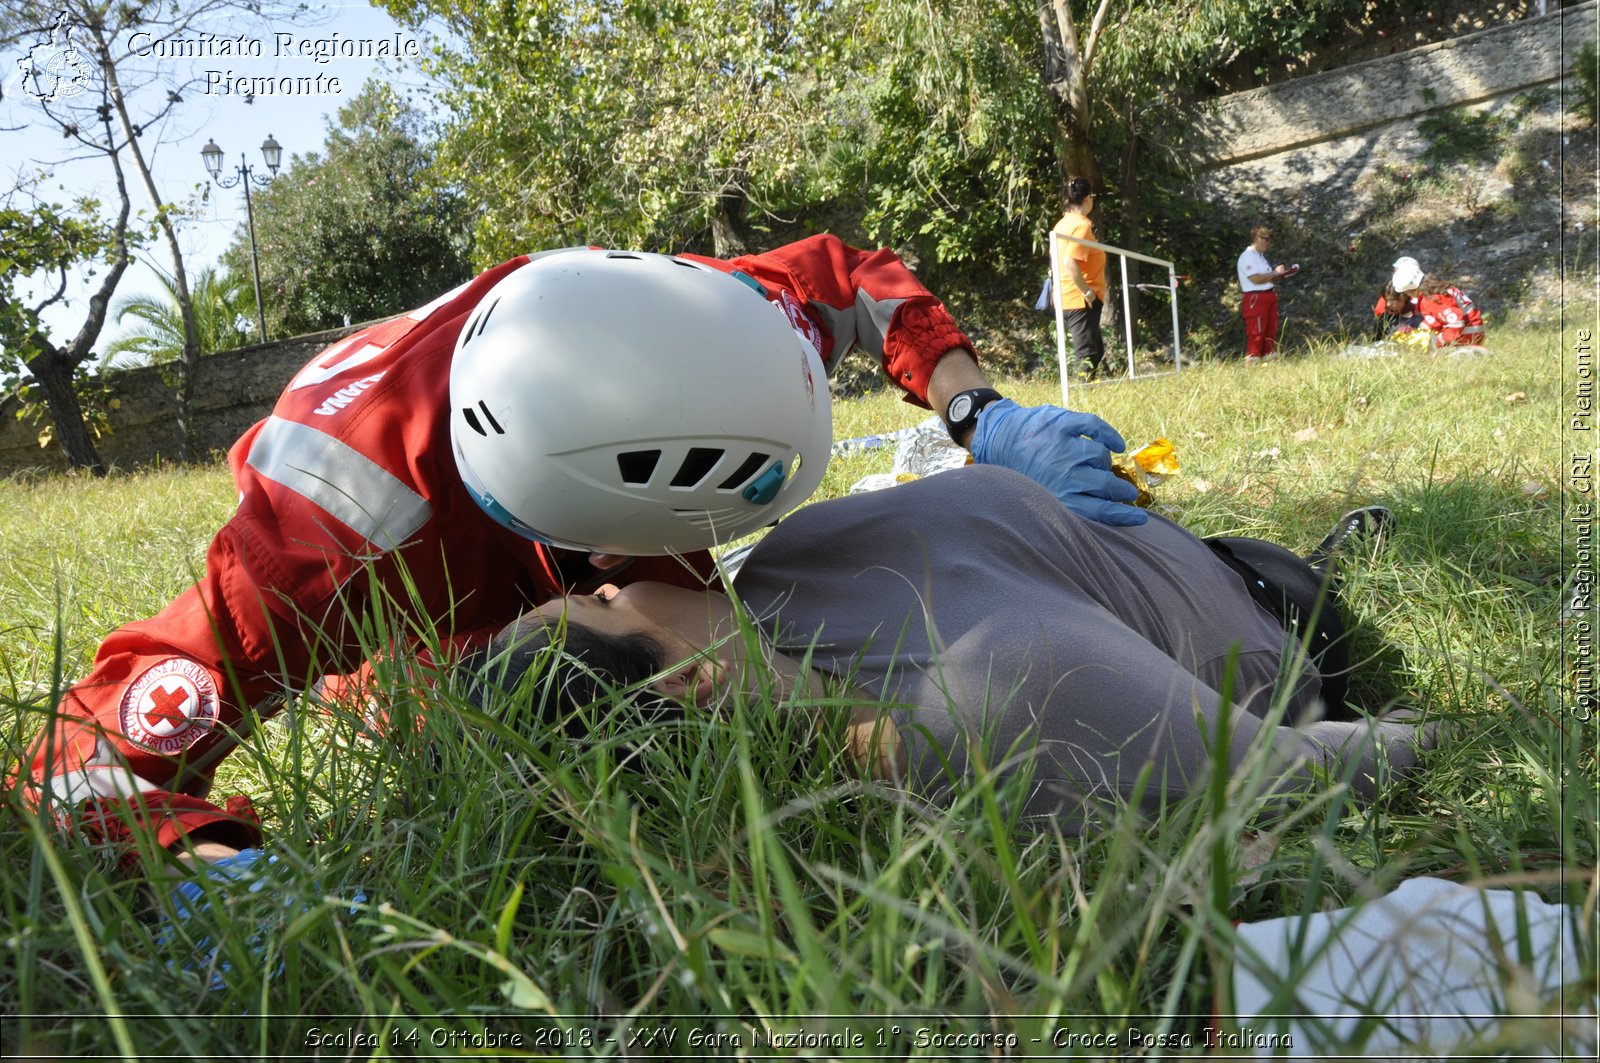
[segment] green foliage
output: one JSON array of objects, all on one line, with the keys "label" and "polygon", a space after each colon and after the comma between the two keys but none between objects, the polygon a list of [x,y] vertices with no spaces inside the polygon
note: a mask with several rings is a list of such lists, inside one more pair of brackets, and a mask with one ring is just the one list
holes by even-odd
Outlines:
[{"label": "green foliage", "polygon": [[913,250],[933,268],[975,262],[991,270],[1017,264],[1034,254],[1041,218],[1050,212],[1054,185],[1050,103],[1038,73],[1038,22],[1029,4],[941,4],[867,5],[863,56],[877,56],[864,72],[871,75],[859,95],[868,120],[864,138],[838,152],[832,162],[845,168],[844,185],[860,189],[866,206],[863,224],[878,242]]},{"label": "green foliage", "polygon": [[[1251,48],[1306,47],[1352,16],[1356,0],[1308,0],[1287,20],[1273,0],[1112,0],[1093,49],[1076,71],[1045,71],[1046,42],[1056,31],[1051,8],[1022,0],[880,4],[857,0],[776,4],[766,0],[604,0],[447,3],[443,0],[388,0],[389,11],[415,24],[436,18],[450,31],[432,59],[446,114],[434,177],[477,205],[476,264],[481,266],[530,249],[581,243],[723,253],[795,235],[794,220],[822,219],[831,227],[865,231],[867,241],[907,249],[930,280],[972,269],[1007,272],[1038,261],[1043,233],[1058,214],[1057,190],[1068,137],[1087,137],[1089,154],[1110,157],[1138,137],[1135,173],[1164,188],[1178,186],[1163,161],[1173,119],[1218,65]],[[1081,132],[1063,131],[1052,95],[1075,77],[1087,86],[1087,123]],[[1073,0],[1077,45],[1085,49],[1098,4]]]},{"label": "green foliage", "polygon": [[[385,83],[369,82],[360,95],[340,110],[336,125],[330,125],[322,154],[295,155],[289,168],[254,198],[263,301],[270,335],[305,332],[390,315],[421,304],[471,276],[468,247],[469,211],[458,191],[428,178],[432,149],[423,139],[421,114]],[[242,231],[223,259],[232,275],[243,278],[251,276],[249,235]]]},{"label": "green foliage", "polygon": [[[1237,43],[1255,57],[1255,75],[1266,80],[1288,60],[1305,60],[1315,53],[1326,40],[1343,25],[1358,21],[1374,9],[1373,0],[1323,0],[1312,5],[1296,5],[1293,17],[1282,17],[1283,9],[1275,3],[1261,13],[1272,19],[1269,33],[1248,32],[1241,35]],[[1390,10],[1406,6],[1403,0],[1389,0]]]},{"label": "green foliage", "polygon": [[1420,119],[1417,132],[1429,142],[1421,157],[1429,166],[1440,166],[1464,161],[1481,162],[1493,158],[1503,144],[1507,131],[1505,121],[1490,111],[1455,108]]},{"label": "green foliage", "polygon": [[[1090,33],[1098,5],[1087,0],[1072,3],[1080,64],[1054,73],[1045,69],[1045,33],[1058,34],[1053,14],[1033,3],[941,0],[925,4],[864,4],[858,44],[867,122],[856,153],[842,156],[851,167],[844,185],[858,189],[867,206],[866,227],[882,242],[913,247],[933,267],[970,263],[1004,271],[1041,258],[1044,233],[1060,214],[1059,187],[1064,159],[1097,159],[1104,186],[1123,196],[1139,196],[1109,164],[1133,137],[1138,141],[1134,177],[1162,192],[1186,185],[1163,146],[1178,139],[1184,104],[1193,100],[1215,65],[1253,42],[1270,47],[1289,27],[1270,0],[1180,0],[1111,2],[1090,51]],[[1314,0],[1297,8],[1292,30],[1303,37],[1324,32],[1349,5],[1347,0]],[[1054,98],[1080,81],[1087,109],[1079,128],[1060,120]],[[1158,227],[1187,208],[1159,201],[1136,213],[1157,218]],[[1116,222],[1102,211],[1096,229],[1103,239],[1114,237]]]},{"label": "green foliage", "polygon": [[69,273],[92,277],[111,260],[117,247],[115,227],[102,219],[98,201],[82,197],[70,205],[46,202],[36,203],[24,210],[8,205],[0,207],[0,379],[14,378],[22,372],[22,365],[40,353],[39,341],[45,333],[40,313],[59,299]]},{"label": "green foliage", "polygon": [[459,4],[430,0],[389,6],[401,18],[439,17],[451,28],[453,44],[439,48],[433,70],[447,87],[443,100],[452,117],[441,142],[440,179],[461,187],[471,201],[485,205],[476,226],[479,264],[531,249],[581,243],[661,249],[703,248],[739,238],[747,206],[766,214],[788,204],[802,162],[827,130],[815,99],[841,71],[836,60],[846,37],[833,4],[817,0],[781,5],[759,0],[678,0],[668,4],[611,0]]},{"label": "green foliage", "polygon": [[[104,376],[90,373],[80,365],[72,376],[72,388],[78,402],[80,419],[89,436],[99,441],[110,432],[109,414],[120,407],[121,402]],[[36,431],[39,448],[47,448],[58,441],[58,428],[42,387],[36,379],[28,379],[14,386],[9,393],[17,399],[16,420]]]},{"label": "green foliage", "polygon": [[[119,225],[103,220],[98,201],[82,197],[70,205],[38,201],[23,211],[9,204],[0,208],[0,385],[18,399],[17,420],[38,428],[40,447],[56,442],[61,432],[81,432],[85,439],[102,435],[106,428],[106,412],[114,402],[103,383],[86,372],[93,336],[81,333],[82,347],[53,342],[41,314],[64,298],[69,274],[91,279],[116,263],[118,256],[141,237],[140,233],[119,233]],[[62,409],[62,391],[70,397],[72,409]],[[60,382],[53,393],[40,376]]]},{"label": "green foliage", "polygon": [[1592,37],[1578,48],[1572,68],[1577,90],[1572,98],[1570,107],[1573,114],[1594,125],[1600,115],[1600,42],[1600,37]]},{"label": "green foliage", "polygon": [[[119,324],[132,317],[137,323],[106,347],[104,365],[112,369],[166,363],[177,359],[183,350],[184,332],[174,282],[162,275],[162,295],[142,294],[121,298],[112,310]],[[231,349],[252,341],[255,305],[250,285],[245,279],[226,270],[206,268],[191,276],[189,288],[203,355]]]},{"label": "green foliage", "polygon": [[[1101,98],[1111,102],[1130,95],[1142,101],[1157,98],[1172,102],[1191,96],[1216,64],[1255,44],[1269,48],[1294,47],[1324,32],[1330,14],[1345,5],[1343,0],[1312,0],[1296,5],[1294,19],[1279,19],[1280,3],[1272,0],[1125,0],[1112,4],[1106,17],[1104,34],[1093,72]],[[1086,32],[1095,4],[1085,3],[1080,6],[1080,26]]]}]

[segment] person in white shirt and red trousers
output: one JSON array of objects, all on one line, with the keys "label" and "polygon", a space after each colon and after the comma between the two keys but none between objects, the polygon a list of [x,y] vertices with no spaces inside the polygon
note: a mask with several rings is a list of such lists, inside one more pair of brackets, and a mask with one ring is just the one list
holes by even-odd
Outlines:
[{"label": "person in white shirt and red trousers", "polygon": [[1291,268],[1284,265],[1273,266],[1265,255],[1271,236],[1270,229],[1262,225],[1252,229],[1252,241],[1238,259],[1237,272],[1243,294],[1242,313],[1246,334],[1246,365],[1258,365],[1268,357],[1276,355],[1279,316],[1275,285]]}]

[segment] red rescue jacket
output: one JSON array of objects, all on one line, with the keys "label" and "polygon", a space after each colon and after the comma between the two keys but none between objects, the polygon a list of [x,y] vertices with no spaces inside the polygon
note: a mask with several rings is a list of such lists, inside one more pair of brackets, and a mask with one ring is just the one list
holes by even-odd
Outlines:
[{"label": "red rescue jacket", "polygon": [[[202,579],[154,617],[118,628],[100,645],[90,674],[71,688],[33,748],[28,786],[36,802],[48,793],[58,811],[79,812],[79,822],[119,834],[127,821],[154,830],[157,844],[168,847],[193,830],[241,847],[259,844],[259,830],[248,800],[233,798],[222,807],[205,799],[218,763],[249,736],[251,721],[319,676],[354,671],[363,657],[357,622],[381,595],[423,614],[443,633],[467,641],[484,638],[531,607],[567,590],[586,560],[530,542],[493,522],[468,496],[455,470],[449,435],[448,372],[457,334],[471,311],[496,282],[528,261],[526,255],[498,266],[418,310],[365,329],[320,352],[289,382],[269,417],[247,430],[228,456],[240,499],[237,511],[210,543]],[[912,402],[925,406],[928,379],[938,358],[953,348],[971,348],[949,314],[891,251],[859,251],[830,236],[816,236],[772,251],[727,261],[683,255],[724,271],[740,270],[756,279],[816,346],[831,373],[852,345],[871,351]],[[693,577],[672,559],[640,559],[625,576],[685,583]]]},{"label": "red rescue jacket", "polygon": [[1481,313],[1467,294],[1458,287],[1451,286],[1438,293],[1419,293],[1415,298],[1416,308],[1424,326],[1436,333],[1436,346],[1463,345],[1483,345],[1484,333]]}]

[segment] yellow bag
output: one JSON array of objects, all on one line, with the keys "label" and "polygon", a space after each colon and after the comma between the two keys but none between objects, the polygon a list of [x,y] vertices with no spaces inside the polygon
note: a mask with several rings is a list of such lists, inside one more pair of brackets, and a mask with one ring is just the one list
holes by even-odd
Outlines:
[{"label": "yellow bag", "polygon": [[1152,504],[1153,498],[1150,488],[1156,486],[1166,478],[1180,472],[1180,466],[1174,445],[1167,438],[1158,438],[1150,443],[1128,454],[1113,455],[1112,472],[1135,486],[1139,492],[1134,504],[1147,509]]}]

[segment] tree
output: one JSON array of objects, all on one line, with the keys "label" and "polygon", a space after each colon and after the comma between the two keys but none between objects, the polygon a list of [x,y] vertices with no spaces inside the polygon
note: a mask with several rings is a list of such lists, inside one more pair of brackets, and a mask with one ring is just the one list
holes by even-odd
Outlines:
[{"label": "tree", "polygon": [[[428,182],[431,147],[423,141],[421,114],[385,84],[370,81],[359,95],[339,111],[336,124],[330,124],[322,154],[297,155],[269,188],[255,194],[256,234],[266,315],[274,335],[306,332],[395,313],[423,303],[471,276],[469,245],[470,216],[460,193]],[[223,258],[234,275],[247,276],[250,265],[248,234],[242,232]]]},{"label": "tree", "polygon": [[[95,447],[76,388],[81,369],[93,356],[93,347],[104,324],[110,298],[128,265],[132,240],[129,224],[131,205],[120,167],[112,157],[120,197],[114,220],[108,223],[100,216],[100,203],[84,199],[69,207],[51,203],[35,203],[21,210],[10,200],[0,210],[0,352],[0,371],[27,389],[35,385],[42,394],[58,442],[71,465],[102,476],[107,470]],[[41,318],[46,310],[65,301],[70,273],[83,268],[92,276],[97,266],[106,272],[88,300],[82,325],[66,344],[54,342]],[[32,293],[30,281],[42,283],[43,292]]]},{"label": "tree", "polygon": [[[1044,80],[1052,102],[1061,178],[1076,174],[1089,177],[1099,189],[1107,186],[1098,148],[1116,148],[1120,246],[1140,251],[1146,216],[1141,176],[1152,169],[1170,174],[1172,166],[1150,165],[1143,151],[1164,126],[1193,117],[1189,110],[1211,71],[1254,47],[1272,51],[1290,41],[1294,51],[1328,30],[1342,15],[1367,8],[1366,0],[1299,0],[1289,18],[1280,0],[1079,0],[1076,18],[1071,0],[1036,0],[1044,49]],[[1128,260],[1129,284],[1138,283],[1139,262]],[[1128,293],[1137,316],[1138,289]]]},{"label": "tree", "polygon": [[[42,54],[36,44],[24,59],[23,89],[37,101],[40,113],[69,139],[98,154],[117,158],[119,167],[124,151],[148,199],[171,262],[170,274],[183,328],[176,398],[181,460],[188,460],[193,382],[201,344],[189,294],[187,273],[177,234],[178,206],[160,194],[144,144],[154,143],[165,120],[181,102],[190,82],[177,76],[178,66],[142,55],[131,43],[137,33],[152,40],[201,38],[206,27],[237,16],[262,17],[274,8],[261,0],[191,0],[185,3],[140,3],[127,0],[0,0],[0,46],[49,40],[50,49]],[[302,7],[293,0],[285,0],[281,7],[289,12]]]},{"label": "tree", "polygon": [[832,161],[850,171],[839,186],[858,188],[866,206],[865,225],[879,242],[914,247],[930,266],[972,263],[991,270],[1033,253],[1041,213],[1048,210],[1051,162],[1048,102],[1037,74],[1037,29],[1031,10],[1023,5],[974,2],[865,6],[859,45],[870,61],[861,65],[861,83],[851,89],[856,101],[846,112],[860,114],[858,138],[836,150]]},{"label": "tree", "polygon": [[515,4],[434,0],[385,0],[390,12],[415,24],[432,17],[444,21],[454,43],[441,47],[432,62],[452,118],[441,137],[440,172],[482,208],[476,232],[480,257],[495,259],[531,248],[581,243],[661,249],[697,246],[727,256],[747,249],[750,211],[776,215],[789,201],[811,156],[828,131],[827,86],[847,72],[839,58],[847,15],[831,0],[532,0]]},{"label": "tree", "polygon": [[[109,369],[174,362],[181,357],[186,337],[174,280],[162,276],[163,293],[157,296],[141,294],[120,299],[112,310],[119,325],[132,318],[138,323],[107,346],[102,364]],[[251,341],[254,303],[249,286],[240,275],[227,270],[204,268],[196,272],[190,300],[202,354],[235,348]]]},{"label": "tree", "polygon": [[857,0],[865,13],[861,46],[877,57],[872,89],[872,138],[865,163],[874,227],[893,238],[920,237],[939,261],[995,262],[1037,256],[1039,237],[1059,211],[1065,178],[1084,175],[1116,205],[1116,217],[1099,217],[1098,235],[1131,250],[1139,250],[1147,216],[1140,190],[1148,174],[1173,177],[1173,159],[1149,157],[1164,138],[1164,123],[1188,119],[1184,108],[1203,90],[1212,68],[1252,47],[1269,49],[1286,34],[1298,41],[1352,7],[1353,0],[1303,0],[1286,21],[1277,0],[936,0],[913,4],[878,4]]}]

